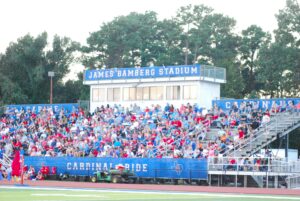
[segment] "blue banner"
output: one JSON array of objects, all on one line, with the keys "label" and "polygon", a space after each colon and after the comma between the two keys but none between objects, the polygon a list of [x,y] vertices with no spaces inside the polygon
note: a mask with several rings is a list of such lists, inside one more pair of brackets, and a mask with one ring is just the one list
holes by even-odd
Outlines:
[{"label": "blue banner", "polygon": [[276,102],[277,106],[283,106],[284,104],[289,105],[291,102],[293,105],[297,105],[300,104],[300,98],[287,98],[285,99],[250,99],[246,100],[242,99],[233,99],[217,100],[213,100],[212,102],[212,106],[216,105],[223,110],[230,110],[233,104],[236,103],[239,108],[242,102],[250,104],[249,103],[253,106],[254,104],[258,104],[259,108],[263,110],[264,112],[267,108],[268,109],[270,110],[274,102],[275,104]]},{"label": "blue banner", "polygon": [[84,72],[84,80],[87,81],[103,80],[120,79],[138,79],[147,78],[170,77],[175,77],[196,76],[200,76],[200,65],[198,64],[196,65],[190,65],[168,66],[156,66],[152,67],[130,68],[115,68],[100,70],[88,70]]},{"label": "blue banner", "polygon": [[37,113],[39,113],[42,109],[46,108],[47,109],[52,108],[54,112],[58,112],[62,110],[60,109],[64,109],[64,110],[69,113],[78,109],[79,105],[74,103],[75,104],[33,104],[15,105],[10,105],[6,106],[6,112],[11,112],[9,111],[15,110],[17,109],[18,111],[22,110],[22,109],[26,111],[29,109],[34,112]]},{"label": "blue banner", "polygon": [[86,157],[80,158],[76,157],[25,157],[25,165],[34,167],[36,171],[39,171],[42,166],[48,166],[50,169],[55,166],[57,170],[57,174],[64,173],[62,174],[77,175],[92,175],[94,172],[107,170],[111,168],[115,168],[116,165],[122,164],[125,168],[130,170],[134,172],[138,177],[153,178],[166,178],[207,179],[207,159],[169,159],[131,158],[92,158]]}]

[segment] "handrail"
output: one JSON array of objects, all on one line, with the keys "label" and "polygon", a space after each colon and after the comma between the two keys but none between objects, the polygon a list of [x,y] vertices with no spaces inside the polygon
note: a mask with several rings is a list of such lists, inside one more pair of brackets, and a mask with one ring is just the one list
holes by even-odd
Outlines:
[{"label": "handrail", "polygon": [[300,174],[298,173],[299,174],[288,176],[285,180],[288,188],[299,188],[300,186]]},{"label": "handrail", "polygon": [[[290,114],[292,113],[288,112],[281,112],[283,113],[278,113],[267,123],[263,125],[259,125],[261,126],[254,130],[253,135],[246,136],[243,141],[242,143],[235,144],[232,149],[224,148],[226,149],[228,149],[222,154],[226,156],[227,156],[231,154],[233,152],[235,152],[235,150],[244,148],[248,146],[250,144],[251,147],[251,144],[259,139],[266,137],[266,135],[264,135],[265,132],[270,130],[273,128],[277,129],[276,130],[276,133],[278,133],[278,126],[282,124],[286,126],[286,122],[285,121],[281,122],[278,122],[280,118],[285,116],[287,113]],[[294,122],[295,112],[292,112],[293,124]],[[276,124],[274,127],[274,123]],[[223,150],[225,149],[221,150],[221,151],[225,151]]]},{"label": "handrail", "polygon": [[[285,173],[290,174],[294,173],[296,174],[300,174],[300,164],[298,161],[296,166],[293,161],[288,162],[284,160],[278,160],[277,158],[267,157],[212,157],[208,158],[208,170],[211,171],[227,171],[231,170],[236,171],[243,171],[260,172],[264,172]],[[259,163],[256,161],[260,161]]]},{"label": "handrail", "polygon": [[6,154],[3,154],[3,156],[1,160],[0,158],[0,163],[3,167],[7,169],[7,168],[11,167],[12,161]]}]

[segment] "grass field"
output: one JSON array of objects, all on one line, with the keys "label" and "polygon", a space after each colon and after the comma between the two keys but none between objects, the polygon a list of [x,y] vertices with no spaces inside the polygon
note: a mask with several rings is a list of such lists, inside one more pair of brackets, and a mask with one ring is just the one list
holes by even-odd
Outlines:
[{"label": "grass field", "polygon": [[162,200],[183,201],[187,200],[190,201],[236,201],[253,201],[257,200],[262,201],[276,201],[274,200],[283,201],[298,200],[300,201],[300,197],[290,196],[257,195],[233,194],[204,193],[186,193],[164,192],[142,191],[131,191],[101,190],[67,189],[58,188],[56,189],[47,189],[23,187],[6,187],[2,186],[0,189],[0,201],[106,201],[113,200],[128,201],[132,200],[136,201],[139,200],[144,201],[142,200],[164,201]]}]

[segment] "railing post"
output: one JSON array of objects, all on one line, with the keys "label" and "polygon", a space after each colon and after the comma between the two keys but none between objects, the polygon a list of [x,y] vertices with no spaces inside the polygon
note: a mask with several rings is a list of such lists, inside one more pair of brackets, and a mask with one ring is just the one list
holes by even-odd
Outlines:
[{"label": "railing post", "polygon": [[21,177],[20,184],[23,185],[24,183],[24,155],[21,155],[21,160],[20,158],[21,166]]},{"label": "railing post", "polygon": [[268,172],[271,171],[270,164],[270,159],[271,161],[270,157],[267,157],[268,161],[267,170]]},{"label": "railing post", "polygon": [[192,181],[191,177],[192,171],[190,168],[189,175],[189,184],[191,184],[191,179]]},{"label": "railing post", "polygon": [[268,176],[268,171],[266,171],[266,187],[267,189],[269,185]]},{"label": "railing post", "polygon": [[276,127],[276,135],[278,135],[278,118],[277,114],[275,119]]},{"label": "railing post", "polygon": [[157,171],[157,169],[154,169],[154,181],[156,184]]}]

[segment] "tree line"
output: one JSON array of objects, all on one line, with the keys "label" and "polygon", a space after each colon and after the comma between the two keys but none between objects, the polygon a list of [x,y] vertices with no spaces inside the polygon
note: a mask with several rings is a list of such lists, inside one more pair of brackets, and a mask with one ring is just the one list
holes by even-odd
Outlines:
[{"label": "tree line", "polygon": [[70,66],[75,63],[81,63],[87,69],[123,67],[144,66],[151,66],[191,64],[196,63],[224,67],[227,71],[227,83],[222,85],[221,96],[229,98],[257,98],[261,96],[278,97],[300,97],[300,7],[297,0],[287,0],[285,6],[275,15],[279,27],[272,33],[267,32],[257,25],[251,25],[240,33],[235,33],[236,20],[221,13],[217,13],[211,8],[204,5],[189,5],[179,8],[171,19],[158,20],[157,13],[150,11],[143,13],[133,12],[125,16],[119,16],[110,21],[101,25],[98,31],[92,32],[86,40],[85,46],[67,37],[61,37],[56,35],[51,43],[48,42],[48,36],[46,32],[34,37],[28,34],[11,43],[4,53],[0,55],[0,98],[1,104],[49,103],[49,91],[50,85],[48,71],[54,71],[54,103],[69,103],[89,99],[89,87],[82,85],[82,72],[78,76],[78,80],[63,82],[63,79],[70,70]]}]

